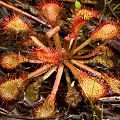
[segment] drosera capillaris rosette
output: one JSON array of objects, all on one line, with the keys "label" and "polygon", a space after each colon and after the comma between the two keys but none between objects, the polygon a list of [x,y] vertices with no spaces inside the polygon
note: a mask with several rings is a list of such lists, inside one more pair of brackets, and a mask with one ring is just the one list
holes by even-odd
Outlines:
[{"label": "drosera capillaris rosette", "polygon": [[[72,71],[73,76],[77,79],[83,94],[89,99],[91,95],[92,90],[94,91],[93,92],[92,96],[95,100],[106,95],[105,90],[106,92],[106,86],[102,84],[103,81],[98,77],[100,77],[109,85],[114,92],[120,94],[119,83],[119,82],[116,78],[114,79],[107,75],[103,75],[103,74],[93,69],[87,65],[85,65],[86,60],[84,59],[92,57],[96,59],[101,53],[102,52],[105,57],[109,57],[110,56],[109,51],[107,55],[106,52],[103,52],[107,50],[107,48],[103,46],[99,48],[100,44],[95,45],[94,48],[95,48],[91,53],[91,49],[88,54],[88,56],[86,55],[82,56],[78,55],[74,56],[75,52],[76,54],[76,48],[79,51],[80,50],[84,47],[88,45],[92,40],[96,40],[99,39],[103,40],[103,36],[104,36],[105,40],[110,41],[109,40],[114,38],[115,36],[119,36],[119,28],[117,25],[109,23],[104,24],[104,23],[101,25],[99,29],[96,29],[96,32],[91,34],[91,35],[88,40],[87,40],[77,48],[76,47],[78,42],[79,42],[77,37],[79,37],[79,30],[84,29],[84,24],[85,22],[89,22],[91,21],[88,21],[94,17],[96,17],[97,20],[99,16],[97,16],[96,12],[91,11],[93,10],[79,9],[77,12],[75,9],[75,16],[73,16],[73,21],[70,22],[72,27],[70,31],[72,32],[64,38],[64,41],[60,40],[59,34],[60,28],[57,23],[59,22],[61,8],[57,2],[56,2],[50,1],[52,2],[47,2],[43,3],[42,7],[40,7],[41,2],[37,8],[43,16],[51,26],[51,27],[50,31],[47,31],[46,34],[47,40],[45,41],[43,37],[43,39],[45,44],[42,43],[37,35],[29,34],[29,38],[33,41],[30,44],[31,46],[34,41],[32,49],[28,49],[28,52],[26,52],[26,57],[24,57],[24,61],[23,62],[33,63],[32,65],[36,63],[38,65],[34,71],[29,71],[27,76],[26,79],[30,79],[41,75],[40,80],[39,82],[38,78],[38,85],[40,81],[43,81],[54,72],[56,71],[56,76],[54,84],[50,94],[49,92],[48,95],[43,104],[39,104],[33,109],[33,113],[35,118],[44,118],[52,116],[55,112],[55,108],[56,108],[55,104],[58,100],[55,101],[56,97],[56,93],[57,93],[60,82],[64,76],[63,75],[64,69],[66,69],[71,73]],[[74,97],[74,101],[78,101],[78,102],[71,105],[71,102],[69,105],[74,107],[79,101],[79,95],[78,98]],[[88,38],[88,33],[86,34],[83,33],[85,39]],[[81,69],[87,70],[86,71],[82,77],[83,73]],[[71,86],[70,86],[68,92],[72,91]],[[71,42],[71,38],[74,38],[73,42]],[[17,69],[16,64],[13,68]],[[76,87],[77,82],[75,82],[76,84],[72,88]],[[80,60],[81,58],[83,62],[81,64]],[[86,73],[88,73],[89,72],[93,74],[91,75]],[[53,37],[54,41],[50,41]],[[37,80],[33,82],[37,83]],[[89,89],[89,83],[91,87]],[[72,95],[71,93],[67,96]],[[98,94],[100,96],[95,96]],[[94,89],[92,89],[93,87],[94,85]],[[72,93],[76,93],[76,91],[74,92]],[[16,63],[19,64],[21,63]]]}]

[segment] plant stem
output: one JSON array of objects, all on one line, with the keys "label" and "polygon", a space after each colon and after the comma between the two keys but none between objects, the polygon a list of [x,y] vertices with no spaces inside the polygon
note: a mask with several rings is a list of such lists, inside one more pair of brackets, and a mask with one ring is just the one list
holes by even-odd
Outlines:
[{"label": "plant stem", "polygon": [[41,87],[43,82],[45,81],[43,80],[45,80],[49,77],[50,77],[51,74],[56,71],[57,67],[57,66],[52,67],[47,73],[46,73],[34,83],[38,85],[39,83],[39,87]]},{"label": "plant stem", "polygon": [[68,61],[65,61],[64,63],[71,71],[77,80],[79,78],[80,70],[79,70],[72,64]]},{"label": "plant stem", "polygon": [[101,114],[101,120],[103,120],[103,104],[102,102]]},{"label": "plant stem", "polygon": [[[53,37],[55,44],[55,45],[57,49],[61,49],[62,48],[60,40],[59,33],[57,31],[53,36]],[[53,29],[57,26],[52,25],[52,29]]]},{"label": "plant stem", "polygon": [[64,73],[65,71],[65,76],[68,86],[71,86],[71,82],[69,74],[67,70],[65,68]]},{"label": "plant stem", "polygon": [[70,45],[71,38],[69,36],[65,36],[67,37],[64,37],[64,41],[63,48],[67,50],[68,53]]},{"label": "plant stem", "polygon": [[84,4],[94,4],[92,5],[97,4],[98,1],[88,0],[81,0],[81,3]]},{"label": "plant stem", "polygon": [[79,51],[80,50],[91,42],[92,38],[90,38],[87,40],[79,46],[74,50],[73,55]]},{"label": "plant stem", "polygon": [[96,55],[96,53],[94,52],[91,53],[86,55],[80,56],[75,56],[72,58],[80,59],[84,59],[89,58]]},{"label": "plant stem", "polygon": [[35,63],[40,63],[38,64],[43,63],[41,60],[34,60],[25,58],[25,61],[23,62]]},{"label": "plant stem", "polygon": [[48,48],[43,44],[34,36],[30,36],[33,41],[37,46],[42,48],[43,49],[47,50]]},{"label": "plant stem", "polygon": [[59,35],[58,31],[53,37],[55,44],[55,45],[57,49],[61,49],[62,48],[61,45]]},{"label": "plant stem", "polygon": [[91,93],[91,101],[90,99],[92,110],[93,108],[93,93],[95,85],[95,81],[94,79],[93,87]]},{"label": "plant stem", "polygon": [[56,34],[60,29],[60,28],[61,27],[57,26],[55,27],[46,33],[46,35],[49,39],[50,38]]},{"label": "plant stem", "polygon": [[51,92],[51,94],[49,94],[47,98],[47,102],[51,103],[49,104],[54,104],[55,100],[55,98],[58,88],[62,75],[64,67],[65,66],[61,64],[58,69],[58,70],[54,84],[53,88]]},{"label": "plant stem", "polygon": [[[57,26],[56,27],[47,32],[46,35],[48,39],[47,38],[48,42],[48,43],[51,49],[53,49],[51,44],[50,41],[51,36],[52,37],[57,33],[59,33],[57,32],[61,29],[59,28],[61,27]],[[55,41],[57,42],[58,42],[58,38],[55,38]],[[56,46],[56,42],[55,44]],[[60,47],[60,46],[59,45],[59,47]],[[57,41],[56,41],[56,40],[57,40]]]},{"label": "plant stem", "polygon": [[46,75],[42,76],[41,80],[43,81],[47,79],[52,73],[56,71],[57,67],[58,66],[56,66],[52,67],[47,73],[44,74]]},{"label": "plant stem", "polygon": [[76,2],[76,0],[57,0],[59,1],[70,2]]},{"label": "plant stem", "polygon": [[90,72],[92,72],[92,73],[97,75],[101,77],[102,75],[102,74],[91,68],[85,65],[77,60],[73,60],[72,58],[71,62],[80,67],[81,68],[82,68]]},{"label": "plant stem", "polygon": [[26,12],[15,7],[4,2],[0,1],[0,4],[15,11],[20,13],[36,21],[49,27],[50,27],[52,26],[48,25],[44,22],[36,17],[32,16],[31,14],[27,13]]},{"label": "plant stem", "polygon": [[50,64],[47,64],[45,65],[33,72],[29,74],[28,75],[27,79],[34,77],[35,77],[42,74],[48,70],[51,66]]},{"label": "plant stem", "polygon": [[61,64],[58,69],[58,70],[54,84],[53,88],[51,92],[52,95],[56,95],[56,93],[58,89],[59,84],[61,79],[64,67],[65,66]]},{"label": "plant stem", "polygon": [[47,37],[47,41],[50,48],[50,49],[54,50],[53,49],[52,45],[50,41],[50,38]]},{"label": "plant stem", "polygon": [[72,57],[74,51],[76,47],[78,38],[78,35],[77,35],[74,41],[73,47],[69,55],[69,57]]}]

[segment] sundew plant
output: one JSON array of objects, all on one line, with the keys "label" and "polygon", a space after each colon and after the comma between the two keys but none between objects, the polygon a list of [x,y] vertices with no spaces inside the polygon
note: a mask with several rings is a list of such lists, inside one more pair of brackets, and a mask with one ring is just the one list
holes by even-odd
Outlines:
[{"label": "sundew plant", "polygon": [[[103,113],[103,102],[101,110],[99,105],[97,106],[100,100],[108,100],[119,99],[120,90],[119,69],[114,76],[112,70],[117,67],[115,62],[119,62],[119,58],[115,61],[115,57],[114,49],[116,49],[115,45],[119,43],[120,33],[119,18],[113,15],[113,18],[105,14],[105,9],[103,12],[95,10],[91,7],[87,7],[84,3],[77,1],[74,3],[67,2],[72,5],[71,11],[65,15],[65,11],[68,12],[66,7],[67,3],[64,1],[57,0],[45,1],[46,0],[24,2],[16,0],[14,2],[10,0],[8,2],[0,1],[0,10],[1,14],[0,21],[0,32],[1,36],[0,38],[1,62],[0,72],[1,70],[0,91],[1,105],[0,110],[0,114],[14,118],[31,119],[54,119],[58,118],[63,119],[69,119],[70,116],[69,109],[74,109],[81,105],[80,111],[82,108],[82,103],[88,104],[91,110],[90,115],[82,114],[82,118],[79,115],[78,119],[84,119],[85,116],[87,119],[104,118]],[[97,111],[101,114],[96,117]],[[117,47],[117,52],[119,52],[119,47]]]}]

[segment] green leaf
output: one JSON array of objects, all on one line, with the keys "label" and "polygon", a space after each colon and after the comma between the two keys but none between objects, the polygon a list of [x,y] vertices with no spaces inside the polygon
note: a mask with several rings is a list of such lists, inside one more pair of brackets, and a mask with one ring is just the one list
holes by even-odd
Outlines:
[{"label": "green leaf", "polygon": [[116,5],[113,9],[114,12],[120,5],[119,3],[118,5]]},{"label": "green leaf", "polygon": [[74,87],[75,82],[74,80],[71,84],[71,87]]},{"label": "green leaf", "polygon": [[75,4],[75,8],[78,9],[81,7],[81,3],[80,2],[76,0]]},{"label": "green leaf", "polygon": [[108,3],[110,4],[112,1],[113,0],[110,0]]},{"label": "green leaf", "polygon": [[97,112],[93,111],[93,117],[97,114],[95,113]]}]

